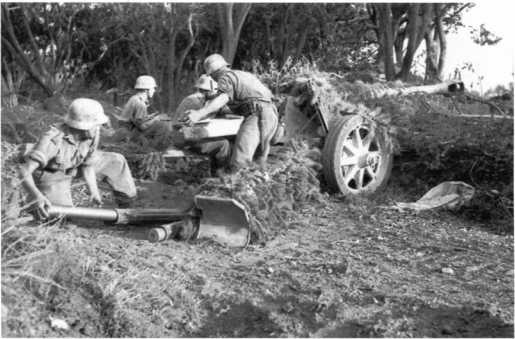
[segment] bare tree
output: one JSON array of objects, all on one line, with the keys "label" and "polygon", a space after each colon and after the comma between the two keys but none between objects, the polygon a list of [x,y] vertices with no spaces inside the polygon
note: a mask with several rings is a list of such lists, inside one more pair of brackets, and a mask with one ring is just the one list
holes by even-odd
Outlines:
[{"label": "bare tree", "polygon": [[172,3],[168,4],[160,3],[147,6],[135,5],[119,5],[118,11],[123,14],[123,29],[128,31],[127,36],[131,53],[136,59],[145,73],[154,76],[162,89],[160,95],[160,106],[163,111],[170,112],[177,104],[177,92],[181,85],[181,81],[184,77],[186,59],[197,39],[199,30],[198,23],[198,5],[192,4],[182,4]]},{"label": "bare tree", "polygon": [[[410,73],[415,55],[423,40],[426,45],[426,81],[440,80],[446,57],[447,43],[445,35],[448,28],[459,24],[461,20],[461,12],[473,5],[471,4],[410,3],[380,4],[367,5],[369,18],[376,33],[377,39],[380,46],[379,53],[379,60],[385,63],[385,71],[389,80],[396,78],[407,79]],[[392,76],[390,66],[395,56],[395,64],[399,70]],[[390,43],[393,39],[394,56],[390,52]],[[387,20],[391,25],[384,24]],[[387,18],[391,16],[391,20]]]},{"label": "bare tree", "polygon": [[217,7],[218,17],[222,39],[222,54],[227,61],[227,62],[232,63],[236,52],[241,31],[246,18],[251,7],[251,3],[220,3],[216,5]]},{"label": "bare tree", "polygon": [[[64,5],[55,3],[51,4],[8,4],[4,3],[1,8],[2,16],[2,45],[12,57],[44,91],[49,97],[63,92],[67,85],[82,71],[80,62],[81,58],[87,47],[80,43],[81,37],[80,31],[76,29],[74,23],[75,17],[84,6],[83,4]],[[45,31],[36,36],[33,31],[32,23],[37,21],[44,22]],[[16,28],[13,23],[14,16],[18,24]],[[79,47],[77,51],[75,47]]]},{"label": "bare tree", "polygon": [[393,79],[395,75],[395,71],[393,55],[393,51],[394,41],[392,12],[391,8],[391,4],[387,3],[376,7],[377,12],[378,30],[380,37],[380,48],[382,52],[381,54],[383,58],[384,64],[385,75],[388,80]]},{"label": "bare tree", "polygon": [[407,80],[410,73],[414,57],[417,50],[431,26],[431,24],[433,17],[433,4],[428,3],[424,4],[419,3],[415,3],[410,5],[408,12],[407,36],[408,42],[405,54],[403,58],[402,67],[398,75],[402,80]]},{"label": "bare tree", "polygon": [[447,46],[446,36],[443,30],[442,19],[442,4],[438,3],[434,3],[434,27],[432,31],[426,32],[424,37],[426,48],[426,60],[425,81],[431,81],[436,80],[441,82],[442,73],[445,61]]},{"label": "bare tree", "polygon": [[21,68],[13,61],[7,61],[7,57],[4,52],[2,56],[2,96],[5,100],[6,106],[12,108],[18,105],[18,93],[21,86],[26,77],[26,72]]}]

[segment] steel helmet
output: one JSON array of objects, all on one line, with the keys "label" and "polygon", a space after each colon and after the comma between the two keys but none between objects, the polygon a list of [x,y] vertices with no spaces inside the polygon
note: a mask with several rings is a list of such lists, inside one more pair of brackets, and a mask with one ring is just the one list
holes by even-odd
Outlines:
[{"label": "steel helmet", "polygon": [[201,75],[195,85],[195,88],[201,89],[209,91],[217,90],[218,88],[217,82],[212,79],[209,75]]},{"label": "steel helmet", "polygon": [[205,59],[203,64],[206,74],[209,75],[225,66],[229,65],[221,54],[212,54]]},{"label": "steel helmet", "polygon": [[67,114],[64,120],[65,124],[73,128],[81,130],[88,130],[92,128],[103,124],[109,121],[108,117],[104,113],[103,107],[98,101],[86,98],[79,98],[72,101]]},{"label": "steel helmet", "polygon": [[139,76],[136,80],[136,83],[134,87],[136,89],[149,89],[156,88],[157,86],[155,79],[151,76],[145,75],[141,75],[143,76]]}]

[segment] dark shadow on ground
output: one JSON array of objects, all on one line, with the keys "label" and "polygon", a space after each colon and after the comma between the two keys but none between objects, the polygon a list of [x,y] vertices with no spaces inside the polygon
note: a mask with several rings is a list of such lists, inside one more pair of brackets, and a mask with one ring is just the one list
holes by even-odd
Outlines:
[{"label": "dark shadow on ground", "polygon": [[354,338],[369,337],[444,337],[449,338],[453,337],[472,338],[476,337],[487,338],[514,338],[513,324],[506,323],[499,318],[490,314],[487,310],[476,309],[471,307],[458,307],[440,306],[434,308],[417,300],[404,299],[396,301],[402,303],[396,307],[392,307],[393,312],[387,315],[381,312],[366,320],[353,319],[330,328],[323,329],[317,332],[316,336],[329,338],[346,337]]},{"label": "dark shadow on ground", "polygon": [[201,329],[192,335],[194,337],[263,337],[268,338],[277,336],[281,331],[278,325],[271,319],[268,312],[251,304],[247,301],[240,304],[231,304],[227,305],[221,310],[214,310],[211,314],[206,317],[207,321]]},{"label": "dark shadow on ground", "polygon": [[[417,299],[405,298],[380,299],[383,310],[361,319],[353,319],[338,321],[337,304],[321,309],[317,303],[306,299],[302,300],[297,295],[285,295],[277,298],[266,298],[259,306],[248,301],[241,303],[232,303],[226,300],[206,300],[208,304],[224,305],[214,310],[206,317],[207,321],[200,330],[191,334],[196,337],[275,337],[280,336],[340,338],[387,337],[453,337],[514,338],[514,325],[506,322],[486,310],[469,307],[451,307],[443,305],[434,308]],[[367,298],[357,303],[364,305],[368,302],[372,303],[373,298]]]}]

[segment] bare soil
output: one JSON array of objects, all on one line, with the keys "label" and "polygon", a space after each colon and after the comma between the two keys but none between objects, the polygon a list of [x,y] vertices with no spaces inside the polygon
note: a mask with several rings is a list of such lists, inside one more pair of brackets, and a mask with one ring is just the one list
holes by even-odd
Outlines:
[{"label": "bare soil", "polygon": [[[45,233],[45,239],[53,239],[44,258],[36,256],[44,277],[52,278],[62,287],[44,287],[42,282],[19,278],[26,285],[2,286],[3,303],[9,309],[4,336],[96,336],[295,337],[513,337],[513,236],[497,236],[447,213],[411,214],[359,203],[332,199],[324,210],[307,209],[303,214],[302,223],[292,224],[265,246],[250,246],[244,250],[228,249],[210,241],[178,242],[172,240],[154,244],[146,241],[146,227],[112,227],[90,222],[49,226],[20,226],[20,232],[26,235]],[[166,203],[187,195],[163,184],[139,182],[142,206],[166,207]],[[70,331],[51,329],[48,316],[65,320],[70,326]]]}]

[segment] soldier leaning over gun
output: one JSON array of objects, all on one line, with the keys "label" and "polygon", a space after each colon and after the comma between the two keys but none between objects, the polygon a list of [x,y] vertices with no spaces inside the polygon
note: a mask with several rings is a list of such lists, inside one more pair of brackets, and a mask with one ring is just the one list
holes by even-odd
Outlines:
[{"label": "soldier leaning over gun", "polygon": [[28,190],[31,201],[36,201],[36,211],[39,217],[48,218],[48,208],[53,204],[68,206],[73,206],[71,191],[71,181],[81,171],[88,187],[91,201],[101,205],[102,201],[97,184],[97,176],[106,180],[113,190],[116,201],[120,207],[128,207],[136,196],[136,187],[127,162],[123,155],[117,153],[99,151],[100,125],[109,122],[100,103],[94,100],[80,97],[72,102],[63,124],[52,126],[40,139],[36,144],[28,144],[24,157],[25,161],[20,167],[20,174],[24,187]]},{"label": "soldier leaning over gun", "polygon": [[[197,110],[202,108],[205,104],[218,95],[218,88],[217,84],[210,76],[202,75],[195,84],[196,92],[184,98],[179,105],[175,113],[173,121],[177,123],[184,120],[189,110]],[[209,155],[213,160],[215,169],[223,168],[227,165],[230,155],[230,142],[226,139],[213,141],[195,143],[192,145],[188,145],[192,150],[201,154]],[[225,105],[220,111],[215,113],[230,113],[230,111]]]},{"label": "soldier leaning over gun", "polygon": [[261,151],[259,162],[263,167],[266,162],[272,139],[278,131],[278,112],[272,101],[272,92],[252,74],[244,71],[229,69],[229,65],[221,55],[213,54],[205,59],[204,66],[205,72],[218,82],[219,95],[200,109],[188,111],[186,121],[190,123],[197,122],[213,112],[217,111],[227,104],[233,113],[244,116],[245,120],[240,127],[236,139],[230,163],[232,170],[248,166],[252,161],[256,150],[260,145]]},{"label": "soldier leaning over gun", "polygon": [[131,97],[124,107],[120,118],[131,131],[142,133],[149,141],[151,146],[157,149],[163,149],[169,146],[170,139],[169,139],[172,128],[171,125],[171,119],[165,114],[149,114],[147,110],[149,105],[149,100],[154,96],[157,86],[154,78],[148,75],[138,76],[134,87],[138,92]]}]

